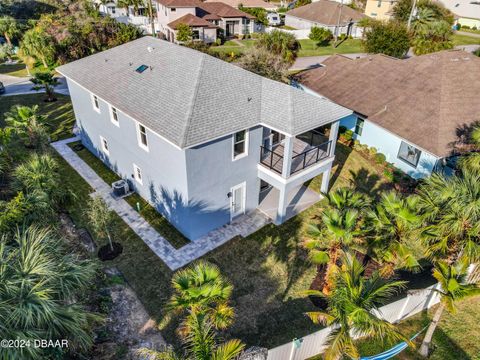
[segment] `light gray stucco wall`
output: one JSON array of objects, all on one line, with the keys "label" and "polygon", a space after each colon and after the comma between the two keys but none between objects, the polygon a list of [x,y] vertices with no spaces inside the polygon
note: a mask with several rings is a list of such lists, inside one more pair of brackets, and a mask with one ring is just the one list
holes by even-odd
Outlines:
[{"label": "light gray stucco wall", "polygon": [[186,150],[186,158],[188,173],[188,191],[190,198],[190,207],[196,214],[190,218],[191,228],[191,237],[195,238],[230,221],[230,200],[227,196],[231,188],[244,182],[246,183],[246,195],[245,208],[246,212],[254,209],[258,206],[259,186],[259,180],[257,176],[257,167],[260,157],[260,148],[263,137],[263,127],[259,126],[248,130],[248,155],[233,161],[233,135],[226,136],[214,141]]}]

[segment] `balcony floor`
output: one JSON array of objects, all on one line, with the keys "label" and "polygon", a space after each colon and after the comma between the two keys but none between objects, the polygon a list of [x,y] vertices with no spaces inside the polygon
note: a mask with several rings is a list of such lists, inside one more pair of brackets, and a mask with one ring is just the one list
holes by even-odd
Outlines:
[{"label": "balcony floor", "polygon": [[[287,220],[305,210],[321,200],[322,196],[316,192],[303,185],[298,188],[291,190],[287,197],[288,204],[286,214],[286,220]],[[261,194],[262,198],[257,208],[272,219],[275,220],[279,203],[279,190],[273,187]]]}]

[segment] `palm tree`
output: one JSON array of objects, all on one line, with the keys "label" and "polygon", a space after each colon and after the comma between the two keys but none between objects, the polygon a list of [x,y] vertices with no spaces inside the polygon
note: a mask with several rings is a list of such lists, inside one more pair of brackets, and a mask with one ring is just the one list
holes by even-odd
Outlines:
[{"label": "palm tree", "polygon": [[[473,171],[480,172],[480,152],[472,152],[460,158],[459,163],[460,168],[465,171]],[[475,126],[470,135],[470,139],[477,149],[480,149],[480,126]]]},{"label": "palm tree", "polygon": [[480,173],[464,171],[462,175],[447,177],[440,174],[434,174],[425,180],[419,188],[419,202],[425,223],[422,227],[422,235],[427,247],[427,255],[434,260],[443,260],[450,264],[454,264],[460,259],[467,263],[477,263],[480,259]]},{"label": "palm tree", "polygon": [[438,20],[424,25],[415,35],[412,42],[414,53],[418,55],[426,54],[452,48],[453,44],[451,37],[453,32],[449,23],[443,20]]},{"label": "palm tree", "polygon": [[395,191],[391,191],[382,194],[380,199],[376,206],[367,215],[368,228],[371,235],[367,237],[367,254],[382,266],[382,274],[387,277],[393,276],[394,270],[399,269],[415,270],[419,268],[419,264],[417,260],[423,257],[424,252],[418,240],[419,230],[418,230],[422,220],[418,210],[419,199],[414,195],[404,198]]},{"label": "palm tree", "polygon": [[191,313],[182,324],[183,341],[185,346],[185,353],[178,355],[170,348],[160,352],[146,349],[140,349],[139,353],[150,360],[179,360],[183,359],[200,360],[232,360],[237,358],[241,353],[245,346],[241,341],[234,339],[218,345],[215,335],[215,327],[208,316],[204,314],[195,313]]},{"label": "palm tree", "polygon": [[431,24],[437,20],[435,12],[430,8],[426,7],[420,7],[418,9],[416,18],[413,20],[412,24],[412,28],[415,34],[416,33],[421,33],[426,31]]},{"label": "palm tree", "polygon": [[337,263],[342,254],[353,249],[358,251],[362,249],[362,241],[360,238],[362,231],[359,225],[361,219],[359,210],[365,207],[367,203],[363,195],[355,192],[348,188],[341,188],[328,194],[327,199],[330,207],[324,210],[321,217],[322,220],[321,225],[313,223],[309,224],[307,230],[307,238],[304,242],[304,247],[309,250],[309,258],[314,264],[327,266],[325,274],[326,284],[323,289],[324,293],[328,294],[332,286],[332,280],[338,269]]},{"label": "palm tree", "polygon": [[335,275],[335,285],[329,295],[315,290],[305,291],[305,295],[321,297],[327,300],[328,306],[326,312],[310,312],[306,314],[314,323],[333,327],[327,341],[327,349],[324,355],[326,360],[336,360],[346,356],[355,359],[359,357],[358,350],[354,342],[354,336],[375,340],[376,339],[392,341],[408,341],[392,324],[377,317],[374,312],[392,296],[405,287],[406,281],[391,281],[383,279],[377,270],[367,279],[364,274],[365,268],[353,255],[346,253],[342,261],[342,270]]},{"label": "palm tree", "polygon": [[440,288],[435,290],[440,296],[441,302],[436,310],[422,343],[419,352],[422,356],[427,357],[434,332],[439,322],[445,308],[452,314],[456,312],[456,302],[467,297],[480,294],[480,287],[476,284],[469,284],[466,282],[467,278],[467,266],[462,261],[455,264],[449,264],[445,261],[438,261],[435,265],[433,275],[440,285]]},{"label": "palm tree", "polygon": [[4,36],[7,43],[11,48],[13,46],[11,40],[15,35],[19,33],[19,29],[18,25],[16,21],[13,17],[9,16],[4,16],[0,17],[0,33]]},{"label": "palm tree", "polygon": [[[88,260],[82,260],[64,251],[61,243],[51,231],[31,226],[10,236],[4,235],[0,240],[0,337],[6,339],[47,339],[54,340],[67,339],[70,351],[87,350],[92,344],[91,327],[100,320],[98,316],[88,312],[77,300],[80,293],[90,287],[96,272],[95,266]],[[6,359],[42,359],[49,358],[47,349],[36,348],[32,346],[23,348],[3,348],[1,358]]]},{"label": "palm tree", "polygon": [[40,60],[45,68],[48,69],[48,62],[52,61],[55,53],[54,45],[51,37],[46,32],[41,29],[34,28],[26,32],[23,37],[21,44],[21,48],[24,55],[30,56]]},{"label": "palm tree", "polygon": [[48,142],[48,134],[44,124],[47,117],[43,115],[38,114],[38,104],[31,107],[18,105],[11,108],[11,111],[5,114],[5,121],[9,128],[11,129],[24,140],[26,146],[38,148],[44,147]]},{"label": "palm tree", "polygon": [[47,97],[46,101],[51,102],[56,101],[54,90],[54,86],[58,84],[58,80],[54,76],[54,74],[49,71],[44,72],[36,72],[33,77],[29,80],[35,84],[44,87]]},{"label": "palm tree", "polygon": [[256,43],[257,47],[266,49],[266,50],[278,55],[281,55],[287,62],[292,63],[296,60],[297,54],[300,49],[300,44],[296,39],[294,35],[278,30],[274,30],[264,34],[260,37]]},{"label": "palm tree", "polygon": [[187,312],[198,314],[205,314],[217,329],[223,329],[229,326],[233,320],[233,310],[228,304],[233,288],[231,284],[222,276],[218,267],[204,261],[200,261],[183,270],[176,272],[172,279],[172,284],[174,292],[167,306],[168,314],[181,314]]}]

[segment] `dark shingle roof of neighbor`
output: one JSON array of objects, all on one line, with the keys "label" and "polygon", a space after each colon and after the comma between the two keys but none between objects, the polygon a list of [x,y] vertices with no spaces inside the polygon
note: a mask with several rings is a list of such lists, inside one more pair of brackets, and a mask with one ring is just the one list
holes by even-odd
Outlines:
[{"label": "dark shingle roof of neighbor", "polygon": [[176,30],[179,25],[181,24],[185,24],[191,27],[218,28],[215,25],[202,18],[200,18],[192,14],[187,14],[173,21],[166,25],[172,29]]},{"label": "dark shingle roof of neighbor", "polygon": [[[265,78],[213,57],[189,48],[147,36],[59,67],[57,71],[181,148],[191,147],[262,123],[293,136],[349,115],[352,111],[316,96],[308,94],[291,86]],[[141,74],[134,71],[141,64],[152,66]]]},{"label": "dark shingle roof of neighbor", "polygon": [[[233,7],[224,3],[220,2],[205,2],[198,6],[200,10],[199,12],[201,13],[202,11],[211,14],[217,15],[223,18],[240,17],[245,17],[249,19],[255,19],[255,16],[251,15]],[[202,14],[199,14],[199,16],[204,17]]]},{"label": "dark shingle roof of neighbor", "polygon": [[317,1],[291,10],[286,13],[286,15],[290,15],[299,18],[325,25],[336,26],[339,20],[340,8],[341,12],[340,25],[348,24],[351,20],[355,23],[364,18],[369,17],[364,14],[345,5],[343,5],[336,1],[322,0]]},{"label": "dark shingle roof of neighbor", "polygon": [[459,139],[458,131],[480,119],[480,58],[464,51],[453,50],[424,55],[401,60],[382,55],[373,55],[365,58],[353,60],[340,55],[329,57],[324,62],[324,67],[304,71],[296,76],[296,80],[310,89],[335,102],[366,116],[373,122],[433,154],[441,157],[450,155],[454,145]]}]

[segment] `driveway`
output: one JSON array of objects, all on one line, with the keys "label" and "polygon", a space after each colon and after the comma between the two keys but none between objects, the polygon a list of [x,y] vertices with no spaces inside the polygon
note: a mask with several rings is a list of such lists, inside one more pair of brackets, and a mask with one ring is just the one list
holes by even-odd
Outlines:
[{"label": "driveway", "polygon": [[[326,59],[333,55],[328,55],[324,56],[301,57],[297,58],[295,62],[289,70],[293,71],[298,70],[303,70],[318,67]],[[463,50],[468,52],[472,52],[480,48],[480,45],[459,45],[454,48],[458,50]],[[354,53],[350,54],[339,54],[353,59],[365,57],[369,54],[366,53]],[[409,54],[408,52],[407,57],[411,57],[415,56],[410,48]]]},{"label": "driveway", "polygon": [[[0,74],[0,82],[4,83],[5,89],[5,93],[0,96],[7,96],[27,94],[43,93],[45,89],[37,90],[33,90],[34,84],[29,81],[30,77],[16,77],[3,74]],[[55,88],[55,92],[64,95],[69,95],[68,88],[66,84],[65,78],[61,77],[57,77],[59,84]]]}]

